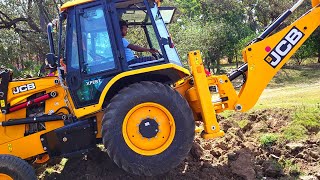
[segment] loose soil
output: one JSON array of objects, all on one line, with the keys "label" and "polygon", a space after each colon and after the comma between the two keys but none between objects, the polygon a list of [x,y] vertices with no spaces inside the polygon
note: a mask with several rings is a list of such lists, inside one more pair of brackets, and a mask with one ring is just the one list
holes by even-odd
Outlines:
[{"label": "loose soil", "polygon": [[164,175],[156,177],[140,177],[129,174],[116,166],[104,151],[98,148],[91,151],[88,155],[81,157],[68,159],[65,164],[53,160],[47,164],[43,165],[37,169],[39,179],[51,180],[54,179],[77,179],[81,180],[117,179],[188,179],[237,180],[248,179],[246,180],[261,179],[298,179],[302,174],[306,177],[310,177],[314,179],[320,179],[320,150],[319,129],[315,132],[310,133],[308,139],[297,143],[290,143],[285,141],[266,147],[262,146],[258,138],[265,133],[275,133],[279,132],[290,123],[292,110],[286,109],[269,109],[267,110],[259,110],[248,113],[236,113],[227,118],[218,115],[219,124],[226,134],[224,137],[212,140],[204,140],[197,134],[192,148],[188,156],[178,167]]}]

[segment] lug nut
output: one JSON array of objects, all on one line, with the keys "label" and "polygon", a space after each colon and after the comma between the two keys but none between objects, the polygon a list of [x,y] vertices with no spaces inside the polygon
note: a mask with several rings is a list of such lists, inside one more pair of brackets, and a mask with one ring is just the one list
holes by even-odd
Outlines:
[{"label": "lug nut", "polygon": [[65,137],[63,138],[63,142],[67,142],[68,139]]}]

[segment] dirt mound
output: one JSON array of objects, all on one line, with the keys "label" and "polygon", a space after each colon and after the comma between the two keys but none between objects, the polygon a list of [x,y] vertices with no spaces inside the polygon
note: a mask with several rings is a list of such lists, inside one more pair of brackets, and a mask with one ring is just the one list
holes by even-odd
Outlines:
[{"label": "dirt mound", "polygon": [[45,165],[37,170],[40,178],[48,180],[55,179],[205,179],[220,180],[229,179],[233,180],[252,179],[296,179],[301,173],[319,178],[320,172],[320,141],[317,136],[311,137],[306,141],[295,144],[286,143],[265,147],[260,144],[259,139],[260,134],[278,132],[290,123],[291,119],[291,110],[285,109],[270,109],[255,111],[250,113],[234,114],[230,117],[226,118],[219,116],[219,122],[226,135],[222,138],[211,140],[204,140],[197,134],[192,148],[188,156],[177,168],[164,175],[156,177],[140,177],[128,174],[116,166],[104,151],[97,148],[84,157],[80,158],[71,158],[66,162],[55,165]]}]

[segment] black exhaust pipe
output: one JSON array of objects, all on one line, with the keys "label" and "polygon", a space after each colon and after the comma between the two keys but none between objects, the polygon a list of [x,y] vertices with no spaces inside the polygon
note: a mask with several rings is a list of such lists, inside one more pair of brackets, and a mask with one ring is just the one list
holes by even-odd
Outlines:
[{"label": "black exhaust pipe", "polygon": [[48,39],[49,43],[50,53],[55,54],[55,50],[54,45],[52,31],[53,31],[53,27],[52,23],[49,23],[47,26],[47,31]]}]

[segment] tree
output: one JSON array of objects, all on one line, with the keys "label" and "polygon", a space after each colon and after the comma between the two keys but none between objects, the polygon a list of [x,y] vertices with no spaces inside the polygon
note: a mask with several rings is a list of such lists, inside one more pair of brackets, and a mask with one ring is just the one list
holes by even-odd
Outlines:
[{"label": "tree", "polygon": [[[1,66],[14,67],[20,70],[26,68],[29,61],[33,62],[37,64],[42,63],[45,58],[45,55],[48,51],[46,29],[46,24],[50,22],[55,17],[57,17],[57,10],[58,5],[56,1],[42,0],[24,0],[20,1],[10,0],[2,0],[0,3],[0,35],[1,37],[0,46]],[[11,51],[9,56],[8,53],[9,49]]]}]

